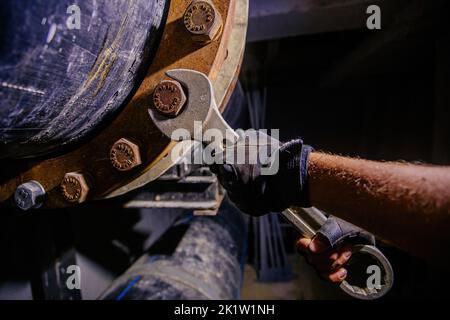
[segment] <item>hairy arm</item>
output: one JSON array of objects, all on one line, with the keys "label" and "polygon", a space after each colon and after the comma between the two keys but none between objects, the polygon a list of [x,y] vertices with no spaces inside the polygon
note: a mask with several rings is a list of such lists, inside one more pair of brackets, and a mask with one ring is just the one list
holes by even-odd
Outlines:
[{"label": "hairy arm", "polygon": [[308,172],[309,176],[310,199],[313,205],[327,212],[357,225],[373,233],[382,239],[416,255],[420,256],[434,262],[450,261],[450,167],[443,167],[390,162],[378,162],[331,155],[317,152],[313,152],[310,156]]}]

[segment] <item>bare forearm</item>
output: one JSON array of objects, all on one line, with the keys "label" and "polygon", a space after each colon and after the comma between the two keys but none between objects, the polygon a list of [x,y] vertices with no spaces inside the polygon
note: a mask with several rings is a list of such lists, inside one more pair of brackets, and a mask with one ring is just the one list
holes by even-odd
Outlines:
[{"label": "bare forearm", "polygon": [[442,249],[448,250],[450,242],[450,167],[442,167],[386,162],[377,162],[343,157],[313,152],[310,157],[309,166],[310,199],[313,205],[321,209],[355,224],[373,233],[383,239],[399,247],[428,259],[436,261],[442,253]]}]

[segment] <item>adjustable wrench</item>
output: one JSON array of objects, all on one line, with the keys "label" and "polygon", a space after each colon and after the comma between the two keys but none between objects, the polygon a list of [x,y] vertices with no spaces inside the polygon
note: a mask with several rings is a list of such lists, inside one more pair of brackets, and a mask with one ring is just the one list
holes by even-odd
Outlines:
[{"label": "adjustable wrench", "polygon": [[[209,141],[208,137],[200,136],[195,131],[200,124],[202,132],[212,129],[218,130],[222,135],[233,142],[237,141],[239,136],[226,122],[223,118],[217,107],[214,96],[213,87],[207,76],[199,72],[185,69],[175,69],[166,72],[167,76],[181,83],[188,93],[188,100],[181,114],[175,117],[169,117],[162,115],[156,110],[150,108],[149,113],[156,126],[168,137],[173,139],[173,132],[181,128],[188,131],[191,139],[206,143],[217,142],[215,141]],[[347,281],[343,281],[340,285],[341,289],[353,297],[368,300],[379,298],[389,291],[393,283],[393,273],[392,268],[388,260],[375,246],[360,245],[353,246],[353,255],[349,262],[355,261],[358,254],[364,254],[371,257],[373,262],[378,266],[381,271],[384,283],[380,288],[362,288],[356,285],[352,285]],[[327,218],[322,212],[315,208],[301,209],[296,209],[290,208],[282,212],[282,215],[306,237],[313,238],[317,229],[311,226],[309,222],[314,221],[318,227],[324,223]],[[180,139],[180,137],[175,137],[175,139]]]}]

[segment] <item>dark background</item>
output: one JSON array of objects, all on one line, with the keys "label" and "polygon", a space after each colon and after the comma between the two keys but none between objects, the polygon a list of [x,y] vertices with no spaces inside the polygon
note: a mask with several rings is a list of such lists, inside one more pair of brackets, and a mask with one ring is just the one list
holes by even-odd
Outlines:
[{"label": "dark background", "polygon": [[[365,26],[366,13],[349,5],[341,12],[338,5],[328,11],[313,7],[306,12],[298,8],[286,13],[273,9],[273,14],[267,13],[254,2],[254,10],[250,15],[249,39],[241,75],[241,81],[249,104],[262,108],[264,121],[262,127],[280,129],[281,140],[299,137],[316,149],[332,153],[377,160],[397,160],[445,165],[450,165],[450,32],[448,16],[450,12],[448,1],[374,1],[381,6],[382,18],[382,30],[368,30]],[[449,283],[444,275],[446,266],[431,266],[424,262],[394,248],[386,246],[382,249],[390,258],[396,274],[395,286],[387,298],[443,298],[448,296],[446,289]],[[276,38],[276,34],[289,33],[290,37]],[[301,31],[292,31],[292,25],[299,25]],[[280,6],[289,6],[290,1],[281,1]],[[309,19],[300,22],[306,15]],[[294,241],[295,233],[290,240]]]}]

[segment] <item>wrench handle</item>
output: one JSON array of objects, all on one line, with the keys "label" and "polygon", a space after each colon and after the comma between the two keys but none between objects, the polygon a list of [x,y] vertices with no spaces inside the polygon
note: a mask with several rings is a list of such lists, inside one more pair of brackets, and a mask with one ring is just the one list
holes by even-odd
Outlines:
[{"label": "wrench handle", "polygon": [[281,212],[281,215],[288,221],[304,236],[310,239],[311,239],[315,236],[316,232],[310,225],[291,209],[289,208]]},{"label": "wrench handle", "polygon": [[[384,284],[377,288],[370,288],[367,286],[363,288],[357,285],[352,284],[347,280],[342,281],[339,285],[341,289],[347,294],[355,298],[363,300],[372,300],[377,299],[383,296],[392,288],[394,275],[392,267],[387,259],[380,250],[373,246],[367,245],[354,245],[352,248],[352,257],[350,261],[355,262],[362,255],[369,255],[379,268],[379,270],[383,276]],[[327,218],[321,211],[313,207],[311,208],[299,208],[300,212],[289,208],[280,213],[287,220],[304,236],[311,239],[316,235],[316,229],[309,224],[313,223],[319,226],[326,222]]]}]

